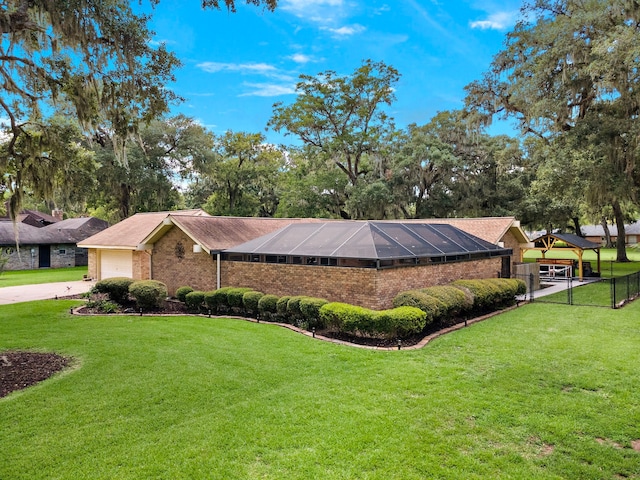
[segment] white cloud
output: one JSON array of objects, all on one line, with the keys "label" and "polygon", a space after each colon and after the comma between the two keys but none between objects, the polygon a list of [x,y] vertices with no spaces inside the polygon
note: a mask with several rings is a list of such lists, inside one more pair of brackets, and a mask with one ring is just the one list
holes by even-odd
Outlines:
[{"label": "white cloud", "polygon": [[334,37],[345,37],[364,32],[367,29],[363,26],[358,24],[354,24],[352,25],[346,25],[338,28],[326,27],[321,27],[321,29],[332,33]]},{"label": "white cloud", "polygon": [[289,56],[288,58],[296,63],[301,64],[305,64],[314,60],[311,56],[300,53],[297,53]]},{"label": "white cloud", "polygon": [[252,91],[241,94],[240,97],[249,96],[254,96],[269,97],[285,95],[296,94],[295,86],[264,83],[244,83],[245,86],[253,89]]},{"label": "white cloud", "polygon": [[265,74],[269,74],[277,72],[277,68],[271,65],[263,63],[253,63],[239,64],[231,63],[209,62],[203,62],[196,65],[199,68],[207,72],[212,73],[223,71],[228,71],[244,73]]},{"label": "white cloud", "polygon": [[343,6],[343,0],[282,0],[282,2],[278,7],[279,10],[286,11],[300,18],[311,19],[317,21],[328,16],[334,18],[336,14],[339,14]]},{"label": "white cloud", "polygon": [[491,14],[484,20],[473,21],[469,23],[470,27],[474,29],[489,30],[489,29],[496,30],[505,30],[514,25],[518,16],[518,11],[504,11],[502,12],[498,12]]}]

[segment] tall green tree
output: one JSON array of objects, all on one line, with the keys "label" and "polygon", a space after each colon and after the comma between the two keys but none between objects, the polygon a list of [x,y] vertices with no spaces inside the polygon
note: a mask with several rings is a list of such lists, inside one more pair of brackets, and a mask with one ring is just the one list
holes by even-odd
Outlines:
[{"label": "tall green tree", "polygon": [[[213,155],[207,157],[207,162],[196,164],[198,185],[210,188],[205,205],[192,205],[200,206],[210,213],[218,215],[255,216],[275,216],[279,200],[279,187],[278,182],[285,160],[283,152],[274,146],[266,144],[264,135],[229,131],[214,139]],[[207,191],[197,193],[201,196]]]},{"label": "tall green tree", "polygon": [[96,177],[100,186],[87,202],[95,213],[112,222],[121,220],[135,213],[140,212],[177,209],[182,206],[182,195],[179,187],[190,175],[195,165],[204,165],[212,155],[213,136],[190,118],[181,115],[167,119],[156,120],[141,129],[137,140],[129,140],[126,146],[128,159],[126,164],[119,162],[111,144],[96,146],[95,151],[99,167],[96,173]]},{"label": "tall green tree", "polygon": [[[44,113],[51,109],[51,104],[67,103],[84,131],[94,133],[100,142],[110,141],[119,157],[124,155],[126,138],[140,126],[168,112],[169,105],[179,99],[165,85],[174,79],[173,70],[180,65],[178,59],[162,45],[153,47],[152,35],[147,26],[150,16],[133,13],[130,2],[123,0],[72,0],[66,1],[44,0],[7,0],[0,3],[0,116],[9,119],[4,126],[9,139],[3,147],[6,153],[0,158],[1,184],[12,196],[12,209],[17,209],[26,189],[35,195],[46,196],[52,189],[53,174],[45,168],[16,170],[16,166],[32,163],[47,156],[53,148],[54,136],[44,131],[47,124]],[[216,8],[224,5],[231,11],[235,10],[235,0],[202,0],[202,6]],[[248,4],[261,5],[272,11],[278,0],[247,0]],[[47,149],[36,150],[37,144]],[[42,138],[49,138],[46,144],[41,142]],[[159,0],[149,0],[152,6]]]},{"label": "tall green tree", "polygon": [[[329,166],[336,168],[346,176],[350,186],[355,187],[368,172],[375,168],[381,151],[394,131],[393,119],[385,112],[384,106],[390,106],[395,99],[393,88],[400,76],[394,68],[383,63],[367,60],[349,76],[341,76],[333,71],[326,71],[315,76],[301,75],[296,88],[299,94],[292,105],[274,104],[274,112],[268,126],[276,130],[298,137],[311,152]],[[355,218],[358,212],[345,212],[345,215]],[[344,192],[344,202],[345,206],[348,194]]]},{"label": "tall green tree", "polygon": [[[608,138],[599,137],[608,143],[606,149],[599,147],[593,168],[599,167],[628,177],[632,188],[624,192],[625,199],[618,197],[621,193],[615,183],[609,183],[607,195],[611,198],[613,209],[618,211],[624,200],[633,199],[639,183],[636,160],[638,155],[637,126],[640,103],[640,49],[637,39],[640,32],[640,5],[637,1],[619,0],[539,0],[525,5],[523,18],[507,36],[505,49],[494,58],[490,69],[481,79],[467,86],[467,103],[480,122],[488,123],[494,115],[518,118],[523,132],[551,141],[558,137],[571,134],[583,124],[596,128],[602,124],[617,125]],[[624,242],[618,242],[618,261],[627,261]],[[624,223],[618,223],[619,234],[624,235]],[[620,221],[625,217],[619,210],[615,217]],[[581,131],[580,136],[584,139],[590,138]]]}]

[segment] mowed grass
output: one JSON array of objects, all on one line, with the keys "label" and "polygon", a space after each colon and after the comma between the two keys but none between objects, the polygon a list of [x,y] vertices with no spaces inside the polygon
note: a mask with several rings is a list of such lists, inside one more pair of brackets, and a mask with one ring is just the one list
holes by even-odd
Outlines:
[{"label": "mowed grass", "polygon": [[83,279],[83,275],[87,274],[87,266],[81,266],[79,267],[73,267],[53,269],[19,270],[21,271],[4,271],[0,276],[0,287],[16,286],[34,284],[74,281]]},{"label": "mowed grass", "polygon": [[276,326],[239,320],[192,317],[77,317],[67,313],[73,301],[46,301],[0,306],[0,349],[52,351],[75,357],[76,367],[43,383],[0,400],[0,478],[5,479],[420,479],[431,478],[454,479],[577,479],[640,478],[640,453],[631,448],[640,437],[640,348],[640,301],[617,310],[532,303],[437,339],[421,350],[372,351],[319,341]]}]

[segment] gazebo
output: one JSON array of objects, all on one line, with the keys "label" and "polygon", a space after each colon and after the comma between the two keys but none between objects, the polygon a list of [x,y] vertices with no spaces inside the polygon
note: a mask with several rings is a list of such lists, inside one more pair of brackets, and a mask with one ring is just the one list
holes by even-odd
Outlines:
[{"label": "gazebo", "polygon": [[[521,263],[524,259],[524,255],[526,251],[533,250],[541,251],[542,259],[546,259],[546,253],[551,250],[556,251],[570,252],[576,255],[578,259],[578,271],[580,280],[582,280],[584,275],[583,260],[583,255],[585,250],[592,250],[596,252],[597,258],[597,272],[599,273],[601,269],[600,256],[600,245],[589,241],[579,236],[572,234],[546,234],[533,240],[534,247],[526,247],[521,250]],[[557,259],[548,259],[550,263],[558,263]]]}]

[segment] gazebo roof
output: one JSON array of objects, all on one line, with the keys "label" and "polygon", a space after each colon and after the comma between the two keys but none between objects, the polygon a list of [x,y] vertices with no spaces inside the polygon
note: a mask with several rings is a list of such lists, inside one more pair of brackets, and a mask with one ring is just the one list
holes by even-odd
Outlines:
[{"label": "gazebo roof", "polygon": [[600,248],[599,244],[587,240],[575,234],[552,234],[543,235],[533,240],[533,242],[537,249],[545,246],[552,245],[558,240],[566,243],[568,246],[585,250],[595,250]]}]

